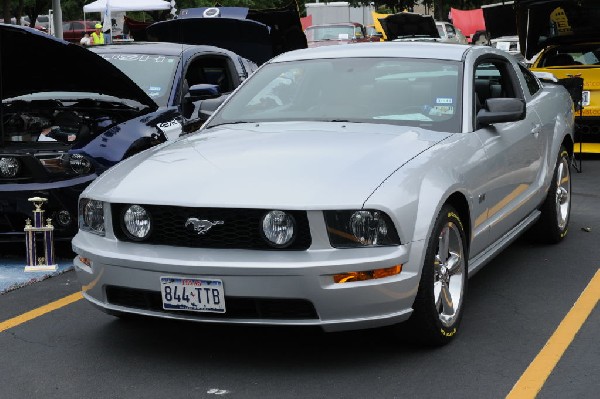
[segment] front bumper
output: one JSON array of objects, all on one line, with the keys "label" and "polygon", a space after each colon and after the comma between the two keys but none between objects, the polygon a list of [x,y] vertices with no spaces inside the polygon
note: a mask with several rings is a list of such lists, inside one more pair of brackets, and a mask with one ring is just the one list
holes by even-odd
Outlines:
[{"label": "front bumper", "polygon": [[[123,242],[79,231],[72,243],[74,252],[79,255],[73,262],[86,299],[108,313],[131,313],[157,317],[213,323],[277,325],[308,325],[319,326],[328,331],[368,328],[393,324],[406,320],[410,316],[419,281],[419,260],[409,258],[424,251],[422,242],[393,247],[350,249],[321,248],[304,251],[267,251],[179,248]],[[225,314],[163,310],[160,283],[160,276],[199,278],[216,278],[223,281],[227,311]],[[386,268],[402,263],[404,269],[399,275],[366,281],[336,284],[331,277],[336,273]],[[91,266],[81,263],[79,256],[89,258]]]},{"label": "front bumper", "polygon": [[[36,196],[49,199],[42,208],[45,212],[44,218],[51,218],[54,229],[54,236],[56,240],[70,240],[77,232],[77,208],[78,198],[81,193],[97,175],[92,175],[54,182],[44,183],[12,184],[0,184],[0,242],[24,242],[24,228],[26,219],[31,219],[34,206],[27,199]],[[59,211],[67,211],[70,215],[70,222],[61,224],[56,218]]]}]

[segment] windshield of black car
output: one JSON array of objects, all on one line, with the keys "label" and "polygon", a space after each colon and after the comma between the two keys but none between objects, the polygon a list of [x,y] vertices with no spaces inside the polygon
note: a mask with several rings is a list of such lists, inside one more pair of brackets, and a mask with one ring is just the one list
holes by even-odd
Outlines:
[{"label": "windshield of black car", "polygon": [[269,64],[257,71],[221,109],[206,127],[230,123],[249,122],[293,121],[344,121],[364,123],[381,123],[408,126],[417,126],[437,131],[460,132],[461,118],[460,63],[451,61],[399,58],[337,58],[296,61]]},{"label": "windshield of black car", "polygon": [[151,54],[131,54],[117,53],[113,54],[99,53],[98,55],[112,63],[124,73],[140,87],[160,106],[166,106],[174,79],[173,77],[178,64],[180,57]]}]

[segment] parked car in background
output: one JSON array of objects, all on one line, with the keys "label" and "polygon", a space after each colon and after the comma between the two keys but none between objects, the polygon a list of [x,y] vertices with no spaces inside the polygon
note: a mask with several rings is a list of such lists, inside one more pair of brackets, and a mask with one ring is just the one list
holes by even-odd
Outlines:
[{"label": "parked car in background", "polygon": [[63,21],[63,39],[70,42],[77,43],[83,38],[85,34],[92,34],[95,30],[95,25],[99,21],[80,20],[82,21],[75,20],[77,21]]},{"label": "parked car in background", "polygon": [[306,28],[304,32],[306,36],[308,47],[315,47],[342,44],[346,44],[373,41],[379,41],[379,37],[368,36],[366,30],[362,24],[354,22],[349,22],[347,23],[341,23],[317,25],[313,25]]},{"label": "parked car in background", "polygon": [[366,36],[372,40],[370,41],[384,41],[382,32],[378,31],[374,25],[368,25],[365,27],[366,31]]},{"label": "parked car in background", "polygon": [[521,51],[527,59],[534,59],[530,67],[531,71],[551,73],[557,79],[583,78],[583,89],[581,93],[582,116],[577,118],[576,134],[578,141],[600,142],[600,26],[597,22],[600,18],[600,8],[597,1],[570,2],[542,4],[538,2],[521,0],[515,2],[517,17]]},{"label": "parked car in background", "polygon": [[525,59],[520,50],[519,37],[517,36],[504,36],[495,39],[491,39],[491,45],[494,47],[504,51],[514,56],[517,60],[521,62],[525,62]]},{"label": "parked car in background", "polygon": [[571,202],[570,163],[573,150],[573,108],[568,92],[561,86],[543,85],[508,53],[488,47],[423,43],[385,42],[314,48],[284,53],[262,66],[216,111],[199,132],[133,156],[103,174],[80,196],[80,230],[72,241],[75,267],[85,298],[103,311],[122,317],[140,315],[201,322],[246,325],[319,326],[328,331],[369,328],[407,321],[417,338],[430,345],[444,345],[457,336],[467,300],[467,279],[530,227],[537,228],[537,238],[556,243],[567,235]]},{"label": "parked car in background", "polygon": [[[114,46],[99,46],[94,49],[98,54],[73,43],[63,41],[33,29],[0,24],[0,42],[1,72],[0,91],[2,95],[0,141],[0,241],[23,241],[25,221],[31,214],[32,208],[27,199],[35,196],[49,198],[45,206],[46,216],[53,219],[56,240],[70,240],[77,230],[77,198],[85,187],[108,168],[138,152],[177,137],[201,123],[202,115],[209,113],[256,68],[254,64],[225,49],[167,43],[132,45],[128,47]],[[45,64],[43,74],[39,73],[39,59],[52,61]],[[29,76],[26,80],[14,76]],[[199,104],[208,103],[203,109]]]},{"label": "parked car in background", "polygon": [[436,26],[442,42],[445,42],[461,44],[468,44],[468,40],[460,30],[449,22],[436,21]]},{"label": "parked car in background", "polygon": [[402,12],[395,14],[391,14],[379,19],[382,28],[388,41],[441,41],[436,25],[435,21],[431,15],[427,15],[407,12]]}]

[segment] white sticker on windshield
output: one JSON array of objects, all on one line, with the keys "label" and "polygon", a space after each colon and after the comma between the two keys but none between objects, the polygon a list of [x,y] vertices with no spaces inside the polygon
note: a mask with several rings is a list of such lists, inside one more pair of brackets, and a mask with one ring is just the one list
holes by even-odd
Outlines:
[{"label": "white sticker on windshield", "polygon": [[151,87],[153,86],[149,87],[149,91],[159,91],[162,89],[159,87]]},{"label": "white sticker on windshield", "polygon": [[437,98],[436,100],[436,104],[451,104],[453,103],[453,99],[451,98]]}]

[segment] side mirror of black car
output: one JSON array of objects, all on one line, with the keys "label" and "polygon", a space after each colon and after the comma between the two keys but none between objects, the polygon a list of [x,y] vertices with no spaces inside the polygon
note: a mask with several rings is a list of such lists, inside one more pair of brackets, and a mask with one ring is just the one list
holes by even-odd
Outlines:
[{"label": "side mirror of black car", "polygon": [[217,98],[221,96],[221,92],[218,85],[210,84],[197,84],[191,86],[188,91],[188,95],[190,96],[192,101],[194,101],[206,99]]},{"label": "side mirror of black car", "polygon": [[219,98],[222,96],[218,85],[208,84],[198,84],[190,87],[184,97],[181,107],[182,114],[185,119],[190,119],[195,114],[200,115],[195,111],[200,109],[200,103],[204,101]]},{"label": "side mirror of black car", "polygon": [[524,100],[516,98],[491,98],[486,100],[485,105],[477,114],[477,122],[481,125],[488,125],[496,123],[502,123],[518,121],[525,119],[526,113],[526,108]]}]

